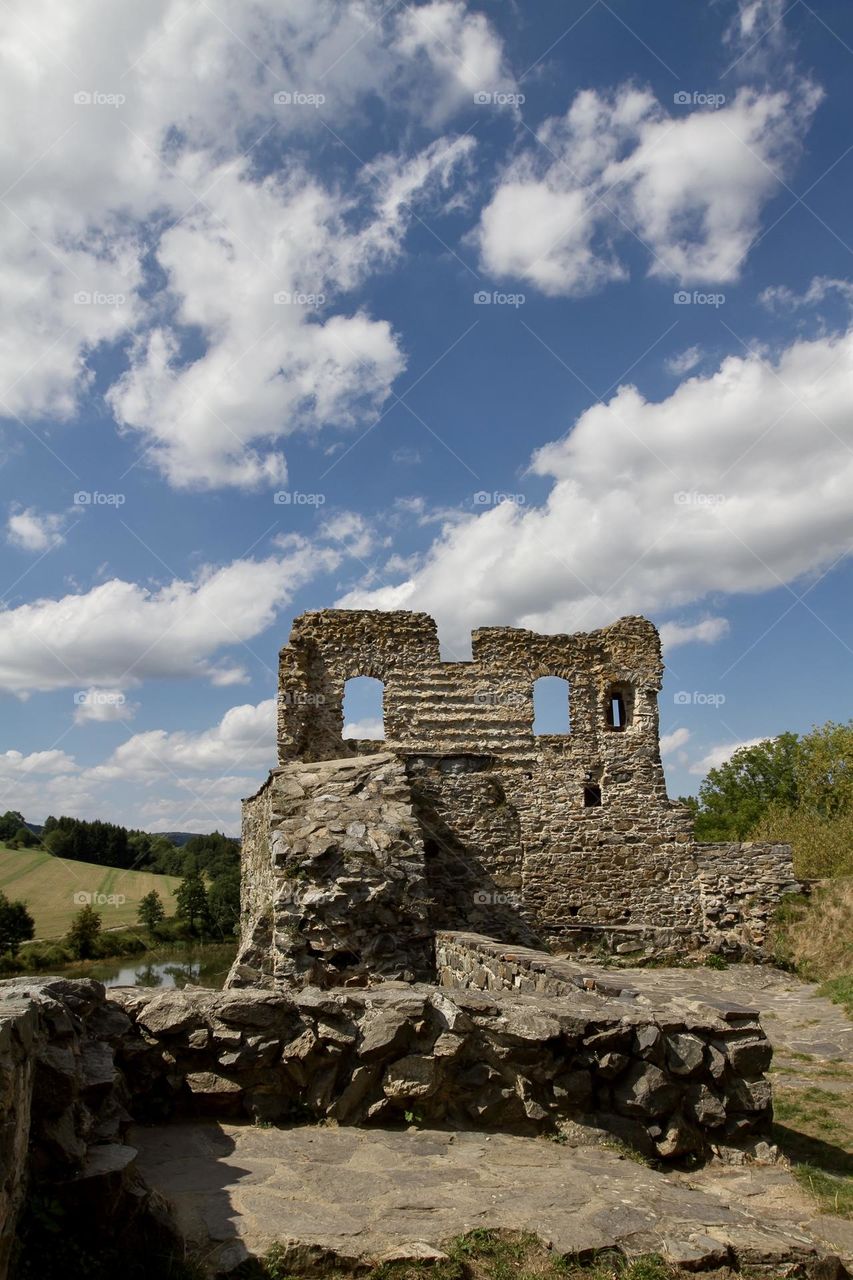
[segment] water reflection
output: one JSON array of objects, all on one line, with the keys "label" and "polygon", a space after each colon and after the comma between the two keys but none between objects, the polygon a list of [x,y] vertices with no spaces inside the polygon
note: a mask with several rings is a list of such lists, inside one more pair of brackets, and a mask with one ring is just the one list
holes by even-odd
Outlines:
[{"label": "water reflection", "polygon": [[227,945],[208,945],[192,948],[188,947],[164,949],[153,953],[142,962],[126,958],[100,961],[69,967],[63,971],[66,976],[94,978],[107,986],[140,986],[152,988],[184,987],[188,984],[220,989],[223,985],[235,953],[235,947]]}]

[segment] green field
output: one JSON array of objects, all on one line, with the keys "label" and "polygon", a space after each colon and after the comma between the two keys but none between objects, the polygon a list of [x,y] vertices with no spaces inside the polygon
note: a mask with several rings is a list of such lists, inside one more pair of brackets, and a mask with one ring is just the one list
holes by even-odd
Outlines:
[{"label": "green field", "polygon": [[124,871],[117,868],[57,858],[38,848],[11,850],[0,844],[0,888],[10,900],[24,900],[34,919],[37,939],[55,939],[66,932],[72,918],[87,899],[82,895],[90,895],[91,904],[101,915],[104,929],[136,924],[139,900],[155,888],[162,899],[167,915],[173,915],[175,910],[174,894],[180,883],[180,878],[143,871]]}]

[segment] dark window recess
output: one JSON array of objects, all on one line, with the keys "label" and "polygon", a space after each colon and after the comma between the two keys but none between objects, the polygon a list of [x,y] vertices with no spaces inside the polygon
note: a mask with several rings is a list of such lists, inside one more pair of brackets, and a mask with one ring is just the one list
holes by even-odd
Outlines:
[{"label": "dark window recess", "polygon": [[600,785],[593,783],[587,783],[584,787],[584,808],[600,807],[602,803],[602,794]]}]

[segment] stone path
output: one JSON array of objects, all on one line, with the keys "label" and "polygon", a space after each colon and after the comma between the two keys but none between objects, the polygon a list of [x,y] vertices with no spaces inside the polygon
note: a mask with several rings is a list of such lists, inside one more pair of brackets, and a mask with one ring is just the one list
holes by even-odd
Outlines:
[{"label": "stone path", "polygon": [[[853,1222],[819,1215],[784,1167],[710,1166],[689,1174],[655,1172],[606,1148],[561,1146],[543,1139],[427,1130],[403,1131],[312,1126],[278,1129],[206,1121],[136,1129],[131,1137],[143,1176],[174,1203],[183,1232],[216,1269],[226,1270],[249,1256],[261,1256],[275,1241],[289,1246],[291,1270],[322,1257],[344,1263],[403,1256],[434,1256],[444,1240],[479,1226],[532,1230],[563,1253],[618,1246],[628,1252],[659,1252],[692,1268],[729,1262],[784,1261],[818,1250],[853,1258]],[[853,1027],[840,1008],[814,994],[815,988],[779,971],[735,965],[728,970],[621,970],[618,975],[641,992],[703,993],[757,1006],[780,1060],[791,1061],[808,1076],[808,1065],[789,1055],[808,1054],[819,1062],[834,1059],[853,1062]]]},{"label": "stone path", "polygon": [[[276,1241],[292,1247],[288,1267],[297,1268],[312,1256],[330,1255],[344,1263],[398,1256],[435,1254],[445,1240],[479,1226],[534,1231],[560,1252],[571,1253],[616,1246],[631,1252],[660,1252],[691,1265],[725,1263],[731,1248],[741,1261],[773,1260],[781,1263],[813,1252],[813,1234],[794,1221],[769,1214],[767,1188],[756,1190],[754,1170],[721,1169],[710,1190],[700,1190],[685,1180],[661,1174],[606,1149],[571,1149],[543,1139],[424,1130],[408,1131],[302,1126],[289,1129],[198,1122],[137,1130],[132,1136],[144,1178],[175,1204],[182,1232],[211,1261],[224,1268],[263,1253]],[[788,1176],[780,1170],[763,1170],[772,1182]],[[800,1200],[802,1218],[809,1218],[809,1207]]]},{"label": "stone path", "polygon": [[732,999],[760,1010],[763,1027],[776,1050],[808,1054],[821,1059],[839,1059],[853,1064],[853,1023],[847,1019],[841,1007],[816,994],[817,985],[803,982],[792,974],[764,966],[734,965],[725,970],[697,969],[607,969],[583,965],[584,970],[608,980],[618,979],[641,993],[664,992],[668,995],[698,994]]}]

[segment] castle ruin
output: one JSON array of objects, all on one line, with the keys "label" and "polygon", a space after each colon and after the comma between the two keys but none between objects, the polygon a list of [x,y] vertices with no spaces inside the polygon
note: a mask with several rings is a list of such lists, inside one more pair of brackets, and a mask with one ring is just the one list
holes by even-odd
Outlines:
[{"label": "castle ruin", "polygon": [[[599,630],[571,635],[541,635],[518,628],[490,627],[474,631],[471,661],[442,662],[435,621],[424,613],[325,609],[298,617],[280,657],[278,713],[279,764],[259,792],[244,803],[243,925],[240,953],[231,979],[238,985],[310,982],[336,986],[377,976],[429,977],[433,937],[438,930],[468,930],[521,945],[601,946],[626,957],[716,951],[761,959],[768,919],[780,896],[796,887],[788,845],[696,843],[688,808],[669,799],[660,758],[657,701],[663,670],[658,630],[644,617],[627,617]],[[344,738],[343,699],[347,680],[367,675],[384,683],[384,741]],[[549,675],[567,681],[570,719],[566,734],[534,734],[534,682]]]}]

